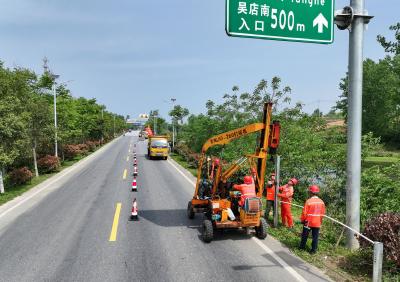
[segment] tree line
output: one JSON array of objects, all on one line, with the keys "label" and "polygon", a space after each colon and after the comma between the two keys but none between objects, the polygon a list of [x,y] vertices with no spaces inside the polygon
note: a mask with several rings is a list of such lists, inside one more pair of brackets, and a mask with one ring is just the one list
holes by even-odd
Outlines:
[{"label": "tree line", "polygon": [[[73,97],[70,91],[65,84],[57,84],[53,75],[49,72],[39,75],[28,69],[20,67],[8,68],[0,60],[0,177],[0,186],[4,192],[3,180],[4,176],[6,186],[11,186],[31,177],[29,173],[32,170],[37,177],[40,172],[50,171],[49,167],[57,170],[60,162],[74,157],[79,154],[83,154],[108,141],[121,132],[126,126],[124,117],[108,111],[105,106],[97,103],[96,99],[79,98]],[[54,106],[54,97],[51,88],[55,86],[57,111],[58,158],[54,158],[55,152],[54,145],[55,141]]]}]

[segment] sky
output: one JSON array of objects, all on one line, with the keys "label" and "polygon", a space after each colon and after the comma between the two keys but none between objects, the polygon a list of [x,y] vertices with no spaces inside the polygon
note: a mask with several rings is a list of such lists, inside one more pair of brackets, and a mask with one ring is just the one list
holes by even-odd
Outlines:
[{"label": "sky", "polygon": [[[159,109],[162,116],[166,117],[172,106],[170,98],[176,98],[176,103],[188,108],[191,113],[197,114],[205,111],[205,102],[210,99],[221,103],[224,93],[229,93],[234,85],[239,86],[241,92],[252,91],[261,79],[269,81],[274,76],[280,76],[283,85],[292,87],[292,100],[304,102],[306,111],[311,112],[318,107],[324,112],[328,112],[340,94],[338,84],[346,72],[348,59],[348,31],[341,31],[335,28],[335,42],[330,45],[312,44],[228,37],[225,32],[225,0],[148,0],[144,1],[124,0],[11,0],[0,0],[0,59],[9,67],[25,67],[42,74],[43,57],[47,57],[51,71],[60,75],[59,82],[66,82],[73,95],[96,99],[111,111],[126,116],[136,117],[153,109]],[[399,21],[400,0],[366,0],[365,6],[370,15],[374,16],[365,33],[364,57],[376,60],[385,56],[383,49],[376,41],[376,35],[381,34],[392,38],[388,27]],[[337,0],[335,4],[336,10],[349,5],[349,1]]]}]

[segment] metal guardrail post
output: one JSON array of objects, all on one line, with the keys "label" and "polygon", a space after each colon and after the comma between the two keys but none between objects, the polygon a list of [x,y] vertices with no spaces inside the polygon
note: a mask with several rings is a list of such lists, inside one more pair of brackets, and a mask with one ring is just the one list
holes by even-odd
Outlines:
[{"label": "metal guardrail post", "polygon": [[373,277],[372,281],[375,282],[381,282],[382,280],[382,274],[383,254],[383,244],[380,242],[374,242],[374,246],[373,263]]}]

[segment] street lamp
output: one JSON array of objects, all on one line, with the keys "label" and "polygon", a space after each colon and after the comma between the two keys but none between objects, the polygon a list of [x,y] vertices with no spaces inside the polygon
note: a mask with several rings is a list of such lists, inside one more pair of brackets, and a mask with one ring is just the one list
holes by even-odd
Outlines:
[{"label": "street lamp", "polygon": [[[55,136],[55,156],[58,157],[58,147],[57,124],[57,108],[56,89],[56,82],[55,80],[61,76],[59,75],[52,74],[52,78],[54,79],[54,84],[53,82],[52,88],[54,99],[54,118]],[[70,80],[60,83],[60,85],[65,84],[69,82],[71,82],[74,80]]]},{"label": "street lamp", "polygon": [[53,94],[54,98],[54,118],[55,136],[55,156],[58,157],[58,145],[57,138],[58,140],[57,133],[57,113],[56,96],[56,82],[55,80],[61,76],[59,75],[52,74],[52,77],[54,80],[52,87]]}]

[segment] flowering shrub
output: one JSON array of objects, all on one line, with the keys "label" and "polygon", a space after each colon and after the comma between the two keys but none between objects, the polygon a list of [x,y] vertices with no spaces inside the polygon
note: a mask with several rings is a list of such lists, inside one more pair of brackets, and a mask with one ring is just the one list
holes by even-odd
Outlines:
[{"label": "flowering shrub", "polygon": [[57,171],[60,167],[60,162],[58,157],[49,155],[47,155],[42,158],[38,160],[37,164],[40,171],[45,173],[49,172],[53,172]]},{"label": "flowering shrub", "polygon": [[33,177],[33,175],[31,171],[26,167],[22,167],[22,168],[15,169],[9,174],[10,180],[12,185],[21,185],[26,183],[30,181]]}]

